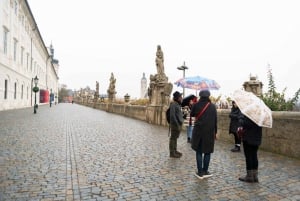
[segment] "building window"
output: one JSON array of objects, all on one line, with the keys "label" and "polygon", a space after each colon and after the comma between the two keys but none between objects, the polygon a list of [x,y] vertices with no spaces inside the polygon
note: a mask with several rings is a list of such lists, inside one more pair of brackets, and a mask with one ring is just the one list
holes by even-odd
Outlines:
[{"label": "building window", "polygon": [[23,92],[24,86],[22,84],[21,89],[21,99],[23,99]]},{"label": "building window", "polygon": [[14,5],[15,3],[14,11],[16,16],[18,13],[18,4],[16,0],[15,1]]},{"label": "building window", "polygon": [[3,31],[3,50],[4,54],[7,54],[7,47],[8,43],[7,45],[8,39],[8,31],[4,26]]},{"label": "building window", "polygon": [[15,62],[17,59],[17,42],[18,42],[15,38],[14,41],[14,49],[13,56]]},{"label": "building window", "polygon": [[21,22],[23,26],[24,24],[24,15],[21,16]]},{"label": "building window", "polygon": [[17,95],[17,83],[15,81],[14,86],[14,99],[16,99]]},{"label": "building window", "polygon": [[24,54],[24,47],[21,47],[21,64],[23,67]]},{"label": "building window", "polygon": [[26,60],[27,71],[28,71],[29,65],[29,53],[27,53]]},{"label": "building window", "polygon": [[7,99],[8,83],[8,80],[5,79],[4,93],[4,99]]},{"label": "building window", "polygon": [[30,70],[32,73],[32,68],[33,58],[31,58]]}]

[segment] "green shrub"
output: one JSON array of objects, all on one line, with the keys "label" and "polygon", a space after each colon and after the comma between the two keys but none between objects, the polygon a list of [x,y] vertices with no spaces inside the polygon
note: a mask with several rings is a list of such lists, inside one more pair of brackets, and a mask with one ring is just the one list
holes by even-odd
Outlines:
[{"label": "green shrub", "polygon": [[297,91],[292,99],[286,100],[285,96],[286,88],[280,93],[276,91],[276,88],[272,72],[272,71],[269,67],[268,72],[268,81],[269,79],[268,88],[268,92],[264,93],[262,98],[266,105],[273,111],[292,111],[297,103],[298,101],[299,96],[300,92],[300,87]]}]

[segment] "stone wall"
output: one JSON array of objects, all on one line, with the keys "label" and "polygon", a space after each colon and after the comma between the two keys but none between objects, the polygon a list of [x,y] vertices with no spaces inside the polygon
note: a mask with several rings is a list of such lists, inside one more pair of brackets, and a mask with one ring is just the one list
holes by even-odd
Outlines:
[{"label": "stone wall", "polygon": [[[260,148],[264,150],[300,159],[300,112],[273,112],[273,128],[263,128],[263,137],[262,144]],[[154,115],[146,115],[149,111],[149,107],[143,106],[136,106],[121,104],[114,104],[98,103],[95,108],[106,111],[149,122],[149,123],[161,125],[167,125],[165,121],[164,113],[161,113],[162,107],[157,108],[158,112],[152,111]],[[218,110],[218,134],[219,140],[226,141],[234,144],[233,136],[229,134],[229,116],[230,110]],[[93,107],[92,102],[86,106]],[[149,119],[150,116],[153,119]]]},{"label": "stone wall", "polygon": [[[300,112],[272,112],[273,118],[273,128],[263,128],[263,135],[262,144],[260,148],[270,152],[282,154],[287,156],[296,158],[300,159]],[[233,136],[229,134],[229,124],[230,120],[229,116],[230,110],[218,110],[218,131],[221,140],[227,141],[233,143],[234,143]]]}]

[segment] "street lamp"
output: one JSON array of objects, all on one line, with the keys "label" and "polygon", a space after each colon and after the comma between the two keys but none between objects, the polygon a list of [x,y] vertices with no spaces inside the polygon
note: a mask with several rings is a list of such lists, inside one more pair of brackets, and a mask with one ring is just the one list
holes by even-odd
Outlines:
[{"label": "street lamp", "polygon": [[[185,70],[189,69],[187,68],[189,67],[185,66],[185,61],[182,66],[176,68],[179,70],[182,70],[183,72],[183,80],[185,77]],[[185,89],[183,86],[183,97],[185,97]]]},{"label": "street lamp", "polygon": [[35,86],[34,88],[33,86],[33,91],[35,94],[35,99],[34,110],[34,114],[35,114],[38,107],[38,106],[36,102],[36,94],[39,90],[38,86],[37,88],[38,80],[39,80],[37,76],[35,76],[34,80],[33,78]]}]

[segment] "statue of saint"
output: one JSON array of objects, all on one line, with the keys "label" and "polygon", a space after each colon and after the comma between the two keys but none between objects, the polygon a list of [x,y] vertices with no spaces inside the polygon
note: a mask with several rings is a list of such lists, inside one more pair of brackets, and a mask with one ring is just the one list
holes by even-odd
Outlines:
[{"label": "statue of saint", "polygon": [[96,81],[96,93],[99,93],[99,83],[100,82]]},{"label": "statue of saint", "polygon": [[114,78],[114,74],[112,72],[111,74],[109,88],[107,91],[109,95],[110,93],[112,95],[116,93],[115,90],[115,88],[116,78]]},{"label": "statue of saint", "polygon": [[156,61],[157,72],[159,75],[163,75],[164,73],[164,56],[160,45],[157,46],[156,58],[155,63]]}]

